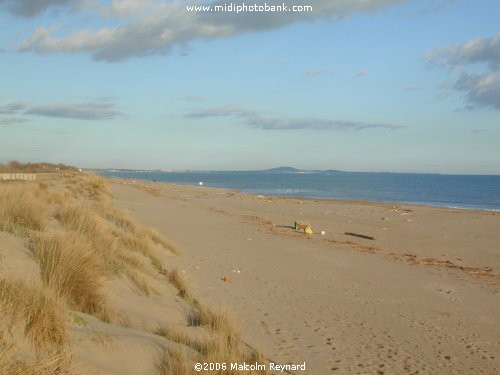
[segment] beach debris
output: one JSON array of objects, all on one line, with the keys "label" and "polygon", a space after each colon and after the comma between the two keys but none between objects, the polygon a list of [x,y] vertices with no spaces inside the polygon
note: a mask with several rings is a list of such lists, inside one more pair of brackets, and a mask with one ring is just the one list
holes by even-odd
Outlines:
[{"label": "beach debris", "polygon": [[362,234],[355,233],[351,232],[345,232],[344,234],[346,235],[358,237],[367,239],[372,240],[376,239],[374,237]]},{"label": "beach debris", "polygon": [[302,231],[306,234],[308,235],[312,235],[314,232],[312,228],[309,224],[301,223],[296,221],[295,224],[295,230]]},{"label": "beach debris", "polygon": [[[449,260],[445,259],[427,258],[422,258],[414,254],[408,253],[404,253],[400,255],[409,262],[414,264],[421,265],[446,266],[445,267],[458,269],[466,272],[471,275],[480,276],[497,276],[492,273],[493,269],[487,266],[483,267],[471,267],[459,265],[454,263]],[[444,257],[447,254],[443,254]]]},{"label": "beach debris", "polygon": [[233,269],[232,272],[238,274],[240,274],[242,272],[238,269]]},{"label": "beach debris", "polygon": [[326,235],[326,233],[323,229],[320,233],[322,236]]},{"label": "beach debris", "polygon": [[199,186],[203,186],[203,182],[201,181],[199,181],[198,184]]},{"label": "beach debris", "polygon": [[232,278],[230,277],[224,277],[222,280],[227,283],[231,283],[232,282]]},{"label": "beach debris", "polygon": [[259,194],[257,197],[260,198],[264,198],[264,195]]}]

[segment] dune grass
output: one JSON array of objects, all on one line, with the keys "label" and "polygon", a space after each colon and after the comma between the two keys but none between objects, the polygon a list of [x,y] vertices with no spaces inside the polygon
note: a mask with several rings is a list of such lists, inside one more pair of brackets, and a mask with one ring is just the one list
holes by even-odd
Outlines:
[{"label": "dune grass", "polygon": [[[199,339],[193,338],[183,330],[165,327],[159,327],[153,332],[187,348],[181,349],[171,349],[166,351],[159,366],[163,374],[195,374],[193,364],[197,362],[224,362],[229,363],[238,362],[257,363],[264,364],[265,360],[261,352],[241,341],[240,333],[228,309],[221,307],[214,309],[198,301],[193,295],[188,282],[182,272],[177,268],[170,271],[164,269],[163,273],[178,291],[178,295],[186,301],[192,308],[187,317],[187,326],[201,327],[207,330],[210,336],[209,338]],[[204,373],[222,375],[239,374],[227,367],[226,370],[214,371],[208,371]],[[254,371],[253,373],[265,375],[267,371]],[[186,350],[188,347],[191,351]]]},{"label": "dune grass", "polygon": [[45,203],[38,199],[39,187],[34,184],[31,189],[26,189],[23,185],[17,184],[7,184],[0,187],[0,230],[14,234],[21,237],[26,237],[30,230],[42,231],[46,223],[47,207]]},{"label": "dune grass", "polygon": [[2,323],[6,325],[10,331],[17,326],[23,326],[25,336],[37,350],[47,350],[64,347],[68,340],[68,336],[66,320],[66,311],[65,307],[50,290],[47,290],[27,285],[24,281],[0,279],[0,301],[1,315],[3,316]]},{"label": "dune grass", "polygon": [[[239,336],[233,325],[230,327],[231,333],[227,335],[227,327],[221,332],[211,330],[211,336],[202,338],[195,338],[189,335],[183,330],[172,328],[159,327],[154,333],[180,345],[178,348],[166,350],[160,364],[160,369],[163,374],[195,374],[194,363],[227,363],[226,369],[204,371],[204,373],[210,374],[227,375],[239,374],[241,373],[230,369],[230,363],[255,363],[264,364],[266,361],[261,352],[245,344],[238,340],[233,340]],[[262,371],[254,371],[250,373],[266,375],[268,373],[264,370]]]},{"label": "dune grass", "polygon": [[189,292],[190,287],[188,282],[180,270],[176,268],[172,271],[164,270],[163,273],[167,278],[168,280],[178,291],[179,296],[191,303],[191,296]]},{"label": "dune grass", "polygon": [[[0,231],[6,231],[26,240],[34,258],[40,268],[42,287],[29,286],[20,281],[0,279],[0,373],[17,373],[30,374],[64,372],[69,362],[65,349],[68,343],[67,310],[72,309],[93,315],[106,322],[123,322],[127,319],[109,308],[104,285],[115,277],[129,277],[139,295],[150,297],[160,294],[150,283],[155,278],[163,277],[178,290],[178,295],[191,307],[186,318],[186,327],[175,329],[158,328],[156,333],[177,344],[178,348],[164,351],[157,367],[165,374],[193,374],[193,359],[208,361],[263,361],[259,353],[241,342],[239,332],[227,310],[223,309],[214,310],[201,303],[194,297],[191,285],[179,269],[168,271],[160,259],[161,252],[165,250],[173,254],[180,254],[180,249],[153,229],[141,226],[125,212],[113,206],[107,181],[97,176],[68,169],[54,180],[5,183],[0,186]],[[16,355],[15,342],[7,340],[8,333],[17,328],[21,328],[25,337],[37,351],[45,351],[46,355],[31,363],[20,361]],[[199,326],[208,334],[202,339],[192,338],[185,330],[194,328],[188,326]],[[232,374],[226,371],[219,374]]]},{"label": "dune grass", "polygon": [[159,359],[157,366],[160,374],[165,375],[193,375],[197,373],[194,369],[194,364],[187,355],[186,350],[181,350],[167,350],[163,352]]},{"label": "dune grass", "polygon": [[157,289],[152,286],[151,285],[143,276],[139,275],[139,273],[132,270],[129,271],[128,274],[129,279],[133,282],[136,287],[139,294],[148,297],[150,297],[154,295],[158,295],[160,294]]},{"label": "dune grass", "polygon": [[65,234],[41,235],[33,238],[31,246],[35,260],[39,263],[43,281],[56,292],[58,296],[65,298],[71,306],[80,311],[102,317],[105,310],[105,298],[101,291],[105,272],[94,250],[84,237],[75,233],[63,233]]},{"label": "dune grass", "polygon": [[44,375],[49,374],[70,374],[72,369],[71,362],[71,355],[65,352],[57,352],[37,357],[28,363],[17,358],[18,352],[11,342],[10,344],[4,337],[5,335],[0,332],[0,374]]}]

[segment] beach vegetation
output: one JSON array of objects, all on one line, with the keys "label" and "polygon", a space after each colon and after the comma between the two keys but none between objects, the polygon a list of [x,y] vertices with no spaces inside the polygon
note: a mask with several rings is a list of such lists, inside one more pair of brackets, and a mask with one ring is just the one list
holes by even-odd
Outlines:
[{"label": "beach vegetation", "polygon": [[[91,320],[81,317],[87,314],[105,323],[129,326],[133,324],[127,317],[127,311],[118,311],[111,300],[106,286],[117,280],[129,280],[130,291],[144,298],[154,299],[173,286],[185,307],[185,327],[160,327],[154,332],[174,344],[163,351],[157,364],[161,372],[171,374],[188,374],[193,372],[193,358],[208,361],[237,361],[260,357],[257,351],[242,342],[239,332],[227,309],[213,309],[195,299],[192,285],[182,271],[165,263],[166,258],[182,253],[180,248],[164,237],[155,229],[142,226],[126,212],[115,207],[109,184],[104,178],[70,167],[42,163],[25,165],[17,162],[0,165],[0,171],[60,172],[44,180],[16,181],[0,181],[0,234],[20,238],[35,267],[39,269],[39,278],[33,282],[22,279],[21,270],[19,280],[0,274],[0,373],[40,374],[45,373],[70,373],[72,357],[71,329],[90,330]],[[191,330],[200,330],[204,333],[199,337],[190,334]],[[96,330],[92,334],[103,337],[109,334]],[[26,353],[24,341],[29,343],[32,353]],[[167,284],[169,288],[159,288],[160,283]]]}]

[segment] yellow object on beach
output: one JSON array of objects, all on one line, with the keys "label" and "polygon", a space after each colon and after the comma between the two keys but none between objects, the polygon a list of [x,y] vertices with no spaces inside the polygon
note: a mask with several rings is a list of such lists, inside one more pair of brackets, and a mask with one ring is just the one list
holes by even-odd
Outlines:
[{"label": "yellow object on beach", "polygon": [[312,227],[308,224],[304,224],[296,221],[295,224],[295,229],[301,231],[302,231],[306,234],[310,235],[314,233]]}]

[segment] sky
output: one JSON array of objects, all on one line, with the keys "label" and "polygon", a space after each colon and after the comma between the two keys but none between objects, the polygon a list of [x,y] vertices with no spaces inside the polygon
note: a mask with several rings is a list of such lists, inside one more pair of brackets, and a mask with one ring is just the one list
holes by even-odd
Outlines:
[{"label": "sky", "polygon": [[[86,0],[0,0],[0,163],[11,160],[60,162],[80,167],[182,170],[249,170],[288,166],[307,169],[473,174],[500,174],[500,2],[496,0],[244,0],[245,5],[311,6],[312,12],[276,11],[217,12],[189,11],[187,7],[229,5],[232,1]],[[234,7],[244,2],[233,0]]]}]

